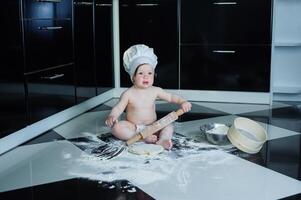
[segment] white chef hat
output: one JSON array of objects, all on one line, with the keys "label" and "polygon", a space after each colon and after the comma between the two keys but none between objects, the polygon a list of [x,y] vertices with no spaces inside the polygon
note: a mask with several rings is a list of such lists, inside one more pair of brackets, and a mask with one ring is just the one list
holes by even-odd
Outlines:
[{"label": "white chef hat", "polygon": [[154,53],[153,48],[149,48],[149,47],[143,44],[138,44],[132,46],[125,51],[123,57],[123,64],[126,71],[129,74],[131,78],[132,79],[135,72],[136,68],[142,64],[148,64],[153,67],[154,70],[157,64],[157,57]]}]

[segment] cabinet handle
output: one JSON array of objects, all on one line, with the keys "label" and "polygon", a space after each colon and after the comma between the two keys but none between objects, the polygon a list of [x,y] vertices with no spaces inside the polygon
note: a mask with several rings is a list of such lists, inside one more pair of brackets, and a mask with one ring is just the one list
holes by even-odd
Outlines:
[{"label": "cabinet handle", "polygon": [[48,2],[59,3],[62,1],[60,0],[36,0],[36,2]]},{"label": "cabinet handle", "polygon": [[113,5],[111,4],[96,4],[96,6],[101,7],[111,7]]},{"label": "cabinet handle", "polygon": [[90,6],[94,4],[91,2],[74,2],[74,5],[83,6]]},{"label": "cabinet handle", "polygon": [[233,54],[237,52],[236,51],[230,50],[214,50],[211,52],[216,53],[226,53],[224,54],[228,53],[231,54],[229,53]]},{"label": "cabinet handle", "polygon": [[215,2],[212,4],[217,5],[235,5],[238,3],[236,2]]},{"label": "cabinet handle", "polygon": [[148,7],[153,6],[158,6],[160,4],[137,4],[135,5],[141,7],[145,7],[150,6]]},{"label": "cabinet handle", "polygon": [[51,80],[63,77],[65,75],[63,74],[56,74],[52,76],[41,77],[41,79]]},{"label": "cabinet handle", "polygon": [[64,28],[61,26],[53,26],[49,27],[38,27],[38,30],[58,30]]}]

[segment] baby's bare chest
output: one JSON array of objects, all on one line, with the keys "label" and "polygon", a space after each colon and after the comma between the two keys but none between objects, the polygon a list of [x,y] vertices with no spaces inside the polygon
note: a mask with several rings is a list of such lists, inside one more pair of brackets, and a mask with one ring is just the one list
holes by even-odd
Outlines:
[{"label": "baby's bare chest", "polygon": [[138,97],[138,95],[134,97],[129,100],[129,105],[131,105],[131,107],[142,108],[153,108],[155,104],[156,98],[156,96],[152,95],[139,95]]}]

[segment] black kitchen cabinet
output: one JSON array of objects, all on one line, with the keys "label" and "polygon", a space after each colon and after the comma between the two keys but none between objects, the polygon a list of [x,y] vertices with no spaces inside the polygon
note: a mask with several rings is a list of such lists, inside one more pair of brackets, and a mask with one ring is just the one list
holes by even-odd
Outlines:
[{"label": "black kitchen cabinet", "polygon": [[270,44],[270,40],[271,0],[257,0],[251,1],[239,0],[233,1],[191,0],[181,0],[181,44],[217,45],[222,45],[255,44]]},{"label": "black kitchen cabinet", "polygon": [[74,105],[75,95],[74,83],[73,58],[72,16],[72,0],[48,0],[44,1],[24,0],[7,0],[4,15],[5,23],[0,25],[5,26],[4,32],[6,33],[5,42],[5,51],[0,78],[0,93],[2,97],[0,101],[1,106],[0,113],[1,124],[0,129],[0,136],[2,137],[12,133],[28,125]]},{"label": "black kitchen cabinet", "polygon": [[215,46],[181,46],[181,89],[204,90],[238,91],[268,92],[269,88],[269,68],[266,66],[270,58],[270,46]]},{"label": "black kitchen cabinet", "polygon": [[74,1],[74,41],[75,59],[76,89],[77,101],[78,103],[88,99],[89,98],[96,96],[96,88],[94,58],[94,23],[94,14],[93,10],[94,4],[92,0],[88,1]]},{"label": "black kitchen cabinet", "polygon": [[95,23],[94,21],[95,27],[95,62],[96,78],[96,82],[97,94],[100,94],[108,90],[113,88],[114,82],[113,59],[113,51],[112,44],[113,46],[112,31],[112,0],[95,0]]},{"label": "black kitchen cabinet", "polygon": [[72,35],[72,24],[71,20],[40,19],[36,19],[34,20],[24,20],[24,26],[25,50],[26,72],[41,70],[56,66],[69,64],[73,62]]},{"label": "black kitchen cabinet", "polygon": [[114,72],[113,74],[112,41],[112,0],[78,1],[74,1],[74,33],[75,55],[76,82],[77,96],[77,103],[99,94],[113,88],[113,80]]},{"label": "black kitchen cabinet", "polygon": [[23,0],[24,14],[24,18],[29,19],[67,19],[72,17],[72,0]]},{"label": "black kitchen cabinet", "polygon": [[25,95],[25,91],[23,77],[23,71],[22,40],[21,27],[20,23],[19,10],[19,6],[18,1],[10,0],[6,2],[6,6],[3,13],[3,27],[5,27],[3,31],[6,37],[3,37],[5,41],[1,44],[2,53],[1,60],[0,83],[0,138],[4,137],[26,126],[26,122]]},{"label": "black kitchen cabinet", "polygon": [[30,124],[70,107],[75,103],[74,70],[73,34],[72,31],[73,27],[72,18],[72,0],[22,0],[22,12],[19,14],[22,16],[23,36],[24,37],[23,44],[24,66],[25,91],[26,95],[27,123]]},{"label": "black kitchen cabinet", "polygon": [[164,88],[177,89],[179,80],[178,65],[178,51],[177,6],[177,0],[139,0],[120,0],[120,9],[119,7],[120,15],[120,41],[121,63],[121,86],[128,87],[132,85],[129,75],[124,70],[122,61],[123,53],[129,47],[136,44],[144,44],[153,48],[155,53],[158,57],[158,64],[156,68],[157,77],[155,79],[154,85],[156,85]]},{"label": "black kitchen cabinet", "polygon": [[27,105],[28,123],[30,124],[38,121],[58,112],[68,108],[75,104],[75,96],[74,79],[73,64],[68,66],[56,68],[39,72],[28,74],[25,77],[26,84],[27,88],[28,98]]},{"label": "black kitchen cabinet", "polygon": [[206,1],[190,0],[181,0],[180,25],[181,34],[180,53],[180,89],[207,90],[237,91],[252,92],[269,92],[270,86],[270,71],[271,41],[270,28],[271,0],[240,1],[230,1],[232,2],[204,0]]}]

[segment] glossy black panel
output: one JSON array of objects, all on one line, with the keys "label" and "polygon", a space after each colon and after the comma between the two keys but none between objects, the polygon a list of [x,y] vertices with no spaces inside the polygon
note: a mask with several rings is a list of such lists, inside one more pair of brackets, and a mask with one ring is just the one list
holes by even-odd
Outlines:
[{"label": "glossy black panel", "polygon": [[29,123],[33,123],[49,116],[63,110],[68,108],[74,105],[75,101],[74,75],[73,70],[73,65],[63,67],[31,74],[26,76],[26,80],[28,91],[28,107]]},{"label": "glossy black panel", "polygon": [[[112,200],[153,200],[153,198],[138,188],[133,186],[132,186],[137,192],[127,192],[128,181],[124,180],[117,181],[114,183],[109,183],[103,182],[102,184],[98,181],[94,181],[85,179],[77,178],[79,179],[74,178],[74,179],[67,180],[26,188],[0,193],[0,199],[11,200],[19,199],[26,200],[51,200],[55,199],[62,200],[70,199],[79,200],[89,199]],[[110,188],[111,185],[114,185],[114,187]]]},{"label": "glossy black panel", "polygon": [[96,76],[97,94],[100,94],[114,87],[114,83],[113,59],[113,55],[112,40],[113,42],[112,33],[112,0],[96,0],[95,3],[95,59],[96,63],[95,67],[96,69]]},{"label": "glossy black panel", "polygon": [[143,1],[136,1],[120,0],[120,40],[121,62],[121,86],[128,86],[132,85],[129,75],[124,70],[122,63],[122,59],[123,53],[126,49],[135,44],[145,44],[153,48],[158,58],[158,64],[156,69],[157,77],[154,84],[161,87],[174,89],[178,88],[178,57],[177,22],[177,0],[167,0],[157,1],[153,0]]},{"label": "glossy black panel", "polygon": [[269,92],[270,72],[270,46],[183,46],[181,49],[181,89],[210,90],[239,91]]},{"label": "glossy black panel", "polygon": [[3,31],[5,36],[1,47],[2,53],[1,58],[0,85],[0,138],[1,138],[26,126],[25,113],[25,93],[23,79],[23,67],[22,44],[21,29],[20,25],[19,10],[19,4],[18,0],[8,0],[3,14]]},{"label": "glossy black panel", "polygon": [[74,5],[74,38],[75,60],[76,81],[77,97],[77,102],[81,102],[87,99],[96,95],[95,79],[94,56],[94,50],[93,27],[93,3],[88,1],[83,2],[81,1],[77,1]]},{"label": "glossy black panel", "polygon": [[72,47],[72,34],[71,30],[72,26],[71,20],[29,20],[25,22],[25,42],[26,64],[26,72],[44,69],[50,67],[61,65],[73,62]]},{"label": "glossy black panel", "polygon": [[191,43],[203,45],[208,45],[212,44],[216,45],[225,44],[270,44],[271,0],[261,0],[247,1],[243,0],[233,1],[194,0],[181,0],[181,44]]},{"label": "glossy black panel", "polygon": [[72,8],[72,0],[23,0],[24,12],[24,18],[33,19],[39,19],[43,18],[46,19],[53,18],[62,19],[67,18],[71,18]]},{"label": "glossy black panel", "polygon": [[271,140],[267,142],[268,148],[268,152],[267,163],[266,167],[273,170],[299,180],[301,180],[301,159],[300,155],[301,151],[301,140],[300,135],[294,135],[296,136],[292,136],[279,139]]}]

